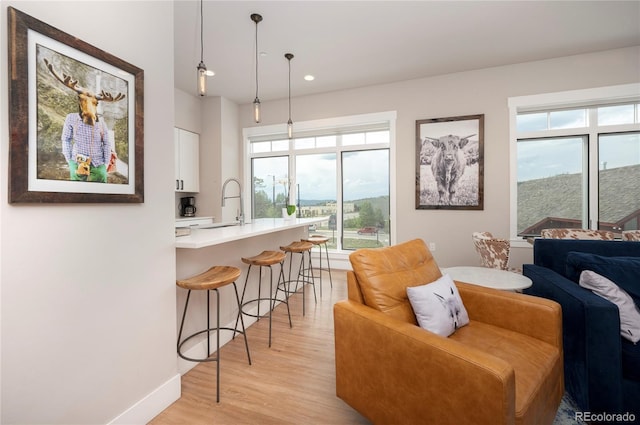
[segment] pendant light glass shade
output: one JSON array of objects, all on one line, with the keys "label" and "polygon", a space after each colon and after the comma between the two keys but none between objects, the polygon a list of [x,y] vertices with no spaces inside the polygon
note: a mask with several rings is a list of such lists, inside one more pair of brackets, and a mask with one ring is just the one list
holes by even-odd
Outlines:
[{"label": "pendant light glass shade", "polygon": [[200,62],[197,68],[197,91],[200,96],[206,96],[207,85],[206,76],[207,69],[204,63]]},{"label": "pendant light glass shade", "polygon": [[288,60],[288,70],[289,68],[288,77],[288,96],[289,114],[289,118],[287,124],[287,130],[288,138],[291,139],[293,135],[293,123],[291,117],[291,59],[295,56],[291,53],[287,53],[283,56]]},{"label": "pendant light glass shade", "polygon": [[261,107],[260,101],[258,97],[256,97],[253,103],[254,109],[254,120],[257,124],[258,123],[261,121],[261,114],[260,105]]},{"label": "pendant light glass shade", "polygon": [[200,61],[197,67],[197,91],[200,96],[206,96],[206,76],[207,70],[206,66],[203,61],[203,0],[200,0],[200,16],[201,20],[200,25],[200,32],[201,56]]},{"label": "pendant light glass shade", "polygon": [[256,93],[255,98],[253,103],[254,107],[254,121],[259,124],[261,120],[260,102],[258,94],[258,23],[262,21],[262,16],[254,13],[250,15],[251,20],[255,23],[255,59],[256,69],[255,73],[256,83]]}]

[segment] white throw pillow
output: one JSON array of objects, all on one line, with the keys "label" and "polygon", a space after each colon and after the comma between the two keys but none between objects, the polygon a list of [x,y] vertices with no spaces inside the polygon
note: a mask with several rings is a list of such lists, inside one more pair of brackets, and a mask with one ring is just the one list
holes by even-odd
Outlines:
[{"label": "white throw pillow", "polygon": [[469,320],[468,314],[463,304],[456,286],[449,275],[446,274],[434,282],[425,285],[407,288],[407,294],[419,325],[423,328],[439,335],[447,337],[453,333],[456,329],[468,324]]},{"label": "white throw pillow", "polygon": [[609,279],[592,271],[585,270],[580,273],[579,285],[587,289],[617,305],[619,311],[621,330],[620,332],[623,337],[633,342],[634,344],[640,341],[640,311],[629,294]]}]

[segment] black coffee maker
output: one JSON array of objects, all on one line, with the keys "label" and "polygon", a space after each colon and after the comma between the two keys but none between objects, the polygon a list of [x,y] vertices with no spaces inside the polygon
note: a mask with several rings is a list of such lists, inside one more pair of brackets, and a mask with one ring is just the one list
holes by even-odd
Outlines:
[{"label": "black coffee maker", "polygon": [[195,197],[182,197],[180,200],[179,210],[180,216],[185,217],[194,217],[196,213],[195,201]]}]

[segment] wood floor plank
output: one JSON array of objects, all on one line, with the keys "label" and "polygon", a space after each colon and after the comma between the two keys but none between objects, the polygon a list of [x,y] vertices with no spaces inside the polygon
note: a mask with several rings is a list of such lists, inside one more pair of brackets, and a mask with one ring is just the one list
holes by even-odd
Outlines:
[{"label": "wood floor plank", "polygon": [[248,365],[243,339],[238,337],[221,348],[220,403],[216,403],[215,378],[215,362],[200,363],[182,377],[182,397],[150,421],[150,425],[247,424],[365,424],[370,423],[335,395],[335,368],[333,322],[333,303],[346,297],[346,272],[332,270],[333,288],[329,286],[328,273],[323,274],[323,296],[316,304],[313,297],[313,287],[306,286],[306,315],[302,316],[302,293],[295,294],[290,299],[293,328],[289,327],[285,306],[281,304],[274,311],[272,319],[272,347],[268,348],[268,316],[248,328],[247,332],[253,365]]}]

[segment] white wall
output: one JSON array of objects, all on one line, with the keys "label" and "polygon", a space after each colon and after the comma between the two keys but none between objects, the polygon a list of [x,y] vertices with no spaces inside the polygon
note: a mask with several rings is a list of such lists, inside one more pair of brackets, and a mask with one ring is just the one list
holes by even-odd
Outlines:
[{"label": "white wall", "polygon": [[[490,231],[498,237],[509,237],[509,138],[507,97],[630,83],[640,81],[640,47],[630,48],[480,70],[296,98],[292,102],[293,115],[299,121],[392,110],[397,110],[396,156],[397,184],[396,188],[397,212],[397,242],[419,237],[436,244],[434,255],[441,266],[479,265],[479,259],[473,248],[471,237],[472,231]],[[420,119],[463,116],[461,115],[485,114],[484,179],[484,211],[415,210],[415,121]],[[287,100],[262,102],[262,125],[282,123],[287,114]],[[530,248],[513,249],[511,266],[533,261]],[[248,103],[240,108],[240,127],[256,126],[252,119],[252,105]]]},{"label": "white wall", "polygon": [[[173,87],[173,3],[164,1],[94,1],[88,6],[78,2],[28,2],[2,1],[0,48],[0,118],[1,170],[0,180],[1,288],[1,375],[2,401],[0,423],[81,424],[115,422],[144,423],[179,396],[180,387],[175,350],[176,291],[175,282],[173,163],[174,92]],[[7,78],[6,5],[12,5],[28,14],[137,66],[144,70],[145,201],[141,204],[10,205],[7,201],[7,180],[9,133],[7,129]],[[140,22],[153,22],[140,30]]]},{"label": "white wall", "polygon": [[[238,207],[238,200],[230,199],[224,209],[221,206],[221,191],[223,183],[229,177],[241,178],[241,134],[238,124],[238,105],[227,99],[221,97],[211,96],[203,98],[176,89],[176,126],[200,134],[200,154],[199,158],[200,180],[200,192],[196,194],[197,216],[214,216],[216,221],[231,221],[235,219]],[[229,186],[227,195],[236,195],[238,190],[236,186]],[[175,196],[176,206],[180,198],[186,194],[178,192]],[[246,196],[249,192],[247,188],[243,188]],[[193,120],[197,117],[198,121]]]},{"label": "white wall", "polygon": [[[200,135],[200,150],[202,151],[202,146],[207,143],[207,138],[203,136],[202,132],[203,122],[203,106],[208,99],[193,95],[178,89],[174,90],[175,96],[174,100],[175,110],[175,127],[190,131]],[[179,217],[179,206],[180,198],[187,196],[196,196],[196,212],[198,216],[211,216],[213,211],[205,211],[202,207],[202,203],[199,202],[199,194],[186,193],[182,192],[174,192],[174,213],[175,217]],[[206,170],[203,164],[199,164],[199,177],[200,181],[206,184],[206,181],[202,175]]]}]

